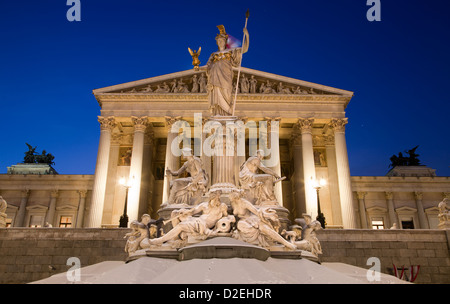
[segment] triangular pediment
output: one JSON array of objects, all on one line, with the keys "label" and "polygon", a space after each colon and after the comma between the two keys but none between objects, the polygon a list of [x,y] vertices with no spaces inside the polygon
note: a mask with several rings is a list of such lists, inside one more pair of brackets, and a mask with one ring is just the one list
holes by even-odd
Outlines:
[{"label": "triangular pediment", "polygon": [[403,206],[403,207],[396,208],[395,211],[398,213],[412,213],[417,212],[417,209],[416,208],[412,208],[407,206]]},{"label": "triangular pediment", "polygon": [[377,206],[373,206],[375,207],[370,207],[365,209],[370,213],[383,213],[387,212],[387,209],[383,207]]},{"label": "triangular pediment", "polygon": [[[240,74],[240,84],[238,90],[238,95],[271,95],[300,96],[310,96],[323,95],[345,97],[353,97],[353,92],[313,83],[283,76],[242,67]],[[206,95],[206,86],[207,80],[205,72],[201,71],[188,70],[179,72],[116,85],[94,90],[93,92],[95,96],[107,94],[109,95],[132,94],[140,95],[181,94]],[[234,82],[236,82],[238,72],[235,68]]]},{"label": "triangular pediment", "polygon": [[29,212],[31,210],[38,211],[47,211],[48,209],[48,207],[43,205],[36,204],[36,205],[27,206],[26,208]]}]

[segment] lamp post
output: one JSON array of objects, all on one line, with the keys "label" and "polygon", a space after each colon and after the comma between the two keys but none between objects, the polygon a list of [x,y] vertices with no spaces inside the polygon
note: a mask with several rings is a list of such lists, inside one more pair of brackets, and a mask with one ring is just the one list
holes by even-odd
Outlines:
[{"label": "lamp post", "polygon": [[125,201],[123,215],[121,215],[119,222],[119,227],[122,228],[127,228],[128,226],[127,204],[128,196],[128,191],[130,187],[131,189],[132,184],[132,180],[130,180],[127,182],[125,178],[121,178],[118,183],[125,187],[126,191],[125,196]]},{"label": "lamp post", "polygon": [[313,181],[313,186],[316,190],[317,194],[317,208],[318,214],[316,218],[316,220],[320,222],[323,229],[325,229],[326,221],[323,213],[321,212],[320,203],[319,191],[321,188],[322,187],[326,185],[326,180],[322,178],[318,181],[317,180]]}]

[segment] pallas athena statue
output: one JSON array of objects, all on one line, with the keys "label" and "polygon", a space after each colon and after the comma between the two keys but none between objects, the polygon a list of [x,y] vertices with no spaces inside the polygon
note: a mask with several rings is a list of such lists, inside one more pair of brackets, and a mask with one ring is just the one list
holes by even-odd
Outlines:
[{"label": "pallas athena statue", "polygon": [[249,43],[249,37],[248,30],[244,27],[244,38],[242,47],[228,48],[229,35],[227,34],[223,25],[218,26],[219,32],[215,38],[218,47],[218,51],[211,54],[205,68],[204,66],[199,69],[205,71],[208,79],[207,90],[209,101],[209,107],[210,111],[213,116],[232,116],[234,111],[233,108],[233,67],[240,67],[242,55],[248,51]]}]

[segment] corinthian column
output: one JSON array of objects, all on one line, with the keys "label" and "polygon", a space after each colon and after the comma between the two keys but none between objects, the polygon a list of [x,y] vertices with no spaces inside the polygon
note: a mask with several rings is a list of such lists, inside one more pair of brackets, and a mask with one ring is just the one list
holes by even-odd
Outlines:
[{"label": "corinthian column", "polygon": [[[277,175],[281,177],[281,160],[280,156],[279,135],[279,127],[281,118],[279,117],[274,118],[266,117],[267,121],[267,131],[268,129],[267,136],[268,148],[271,152],[271,158],[273,157],[276,161],[276,165],[271,168]],[[281,181],[274,184],[274,194],[280,206],[284,206],[283,205],[282,182]],[[276,141],[272,142],[272,136]]]},{"label": "corinthian column", "polygon": [[313,183],[316,179],[314,157],[313,146],[312,129],[312,125],[315,119],[309,118],[307,119],[300,119],[298,121],[301,133],[302,150],[303,162],[303,172],[305,191],[306,213],[311,215],[314,220],[317,216],[317,191],[313,188]]},{"label": "corinthian column", "polygon": [[347,149],[345,135],[345,126],[348,122],[347,118],[342,119],[332,119],[329,125],[334,131],[336,155],[337,168],[339,188],[343,226],[348,229],[352,229],[356,228],[356,222],[351,185],[351,181]]},{"label": "corinthian column", "polygon": [[48,212],[46,218],[46,222],[53,226],[55,226],[54,223],[54,218],[56,207],[56,202],[58,195],[58,190],[53,190],[52,192],[51,190],[51,195],[49,207]]},{"label": "corinthian column", "polygon": [[101,227],[104,204],[109,157],[111,142],[111,133],[116,124],[114,117],[105,117],[99,116],[98,119],[101,131],[100,136],[97,160],[96,168],[95,172],[91,206],[87,223],[87,226],[92,228]]},{"label": "corinthian column", "polygon": [[[173,171],[177,171],[180,163],[179,158],[172,153],[171,148],[173,140],[178,136],[178,131],[172,133],[172,125],[182,117],[169,117],[165,117],[166,121],[166,126],[168,134],[167,137],[166,151],[165,162],[165,169],[169,169]],[[169,178],[165,173],[164,180],[162,202],[163,204],[167,203],[169,196],[169,192],[170,188],[169,183]]]},{"label": "corinthian column", "polygon": [[26,189],[25,189],[21,191],[21,200],[20,204],[16,218],[14,222],[14,227],[24,227],[25,221],[26,206],[28,201],[29,193],[30,195],[30,190]]},{"label": "corinthian column", "polygon": [[302,151],[300,134],[298,134],[296,128],[294,128],[290,141],[291,145],[292,157],[294,165],[294,173],[291,182],[293,190],[295,205],[293,210],[295,210],[294,214],[294,218],[301,218],[302,214],[306,212],[304,189],[303,170]]},{"label": "corinthian column", "polygon": [[132,180],[132,185],[129,189],[128,194],[128,204],[127,208],[130,221],[138,220],[139,212],[140,191],[141,187],[142,167],[143,162],[144,140],[145,131],[147,127],[148,122],[148,118],[146,116],[142,117],[138,117],[132,116],[131,119],[134,125],[134,134],[132,151],[132,155],[130,167],[130,171],[129,180]]},{"label": "corinthian column", "polygon": [[425,229],[429,229],[429,225],[425,214],[422,201],[423,197],[423,193],[421,192],[414,192],[415,197],[416,201],[418,216],[419,220],[420,228]]},{"label": "corinthian column", "polygon": [[328,184],[330,195],[331,203],[331,207],[332,217],[334,225],[342,225],[342,215],[340,203],[339,188],[336,157],[336,153],[334,144],[335,142],[333,135],[329,135],[324,137],[326,152],[326,159],[328,170]]},{"label": "corinthian column", "polygon": [[86,198],[87,190],[79,190],[78,192],[80,197],[79,200],[79,205],[77,214],[76,227],[77,228],[82,228],[83,221],[84,215],[85,204]]},{"label": "corinthian column", "polygon": [[228,192],[235,188],[234,168],[235,156],[236,155],[234,142],[235,138],[235,129],[227,125],[228,121],[234,123],[234,120],[229,120],[225,118],[219,119],[213,119],[222,125],[216,129],[214,144],[214,151],[212,173],[213,177],[212,178],[211,189],[220,189],[224,192]]},{"label": "corinthian column", "polygon": [[357,192],[357,196],[359,205],[360,216],[361,222],[361,228],[364,229],[368,229],[366,212],[365,203],[365,197],[367,193],[368,192]]},{"label": "corinthian column", "polygon": [[396,214],[395,212],[395,208],[393,198],[393,193],[391,192],[385,192],[385,196],[387,201],[389,218],[390,218],[390,222],[391,228],[394,224],[395,223],[397,227],[399,227]]}]

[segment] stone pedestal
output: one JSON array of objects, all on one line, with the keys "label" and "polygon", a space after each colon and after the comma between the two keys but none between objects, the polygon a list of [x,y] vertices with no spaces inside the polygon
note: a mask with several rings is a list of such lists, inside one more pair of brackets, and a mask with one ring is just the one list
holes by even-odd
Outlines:
[{"label": "stone pedestal", "polygon": [[237,258],[254,259],[262,261],[266,261],[269,257],[281,259],[306,259],[314,262],[319,263],[319,258],[308,251],[300,250],[286,250],[283,246],[275,245],[268,248],[263,248],[259,246],[250,244],[230,237],[219,236],[193,243],[180,249],[176,249],[166,246],[157,247],[150,249],[141,249],[129,255],[127,263],[140,258],[147,257],[176,259],[182,261],[197,259],[226,259]]},{"label": "stone pedestal", "polygon": [[54,168],[51,165],[47,164],[43,164],[23,163],[18,163],[20,164],[9,166],[11,167],[7,167],[7,174],[37,175],[58,174]]},{"label": "stone pedestal", "polygon": [[435,169],[430,168],[426,166],[397,166],[393,168],[386,174],[386,176],[397,177],[395,176],[406,177],[432,177],[436,176]]}]

